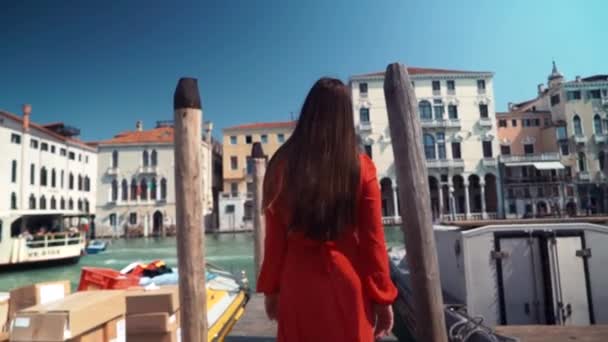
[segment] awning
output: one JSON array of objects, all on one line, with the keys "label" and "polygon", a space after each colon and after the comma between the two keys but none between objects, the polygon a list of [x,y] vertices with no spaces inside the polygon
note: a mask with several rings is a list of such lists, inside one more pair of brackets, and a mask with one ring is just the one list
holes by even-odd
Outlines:
[{"label": "awning", "polygon": [[536,162],[532,165],[538,170],[544,170],[561,169],[565,169],[564,165],[559,162],[555,161],[549,161],[545,162]]}]

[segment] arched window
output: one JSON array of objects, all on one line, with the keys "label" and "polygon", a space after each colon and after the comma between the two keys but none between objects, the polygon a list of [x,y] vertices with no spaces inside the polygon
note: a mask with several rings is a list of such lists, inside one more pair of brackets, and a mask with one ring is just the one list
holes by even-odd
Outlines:
[{"label": "arched window", "polygon": [[17,161],[15,160],[12,161],[11,170],[11,181],[12,183],[16,183],[17,179]]},{"label": "arched window", "polygon": [[578,136],[582,136],[583,134],[582,126],[580,117],[577,115],[575,115],[573,119],[574,133]]},{"label": "arched window", "polygon": [[166,200],[167,196],[167,180],[164,178],[162,178],[160,184],[160,189],[161,193],[160,196],[162,200]]},{"label": "arched window", "polygon": [[137,183],[135,179],[132,179],[131,186],[131,196],[130,196],[133,201],[137,199],[138,189]]},{"label": "arched window", "polygon": [[88,213],[90,211],[90,207],[89,202],[86,198],[84,201],[84,211]]},{"label": "arched window", "polygon": [[31,194],[29,198],[29,209],[36,209],[36,200],[33,194]]},{"label": "arched window", "polygon": [[90,192],[90,178],[87,176],[85,176],[84,181],[84,189],[86,192]]},{"label": "arched window", "polygon": [[68,201],[68,210],[73,210],[74,208],[74,204],[72,199],[71,197]]},{"label": "arched window", "polygon": [[83,203],[82,199],[79,199],[77,203],[77,207],[78,211],[82,211],[83,209]]},{"label": "arched window", "polygon": [[46,209],[46,199],[44,195],[42,195],[40,199],[40,209]]},{"label": "arched window", "polygon": [[603,150],[598,153],[598,159],[599,169],[601,172],[605,172],[606,164],[605,156],[606,158],[606,156]]},{"label": "arched window", "polygon": [[30,166],[30,185],[34,185],[35,183],[35,165],[32,163]]},{"label": "arched window", "polygon": [[594,117],[594,128],[595,134],[599,135],[603,134],[602,120],[601,119],[598,113]]},{"label": "arched window", "polygon": [[143,200],[147,200],[148,198],[148,186],[147,182],[145,178],[143,178],[140,182],[140,198]]},{"label": "arched window", "polygon": [[424,100],[419,103],[419,113],[421,120],[432,120],[432,107],[429,101]]},{"label": "arched window", "polygon": [[54,196],[52,196],[50,200],[50,209],[55,210],[56,208],[56,200]]},{"label": "arched window", "polygon": [[64,170],[61,170],[60,182],[60,186],[63,190],[64,186],[64,180],[65,176],[64,178],[65,174],[64,176]]},{"label": "arched window", "polygon": [[47,169],[44,167],[43,166],[40,170],[40,185],[42,186],[46,186],[47,184]]},{"label": "arched window", "polygon": [[158,160],[157,151],[155,150],[154,149],[151,153],[151,165],[153,166],[157,166],[158,164]]},{"label": "arched window", "polygon": [[157,190],[157,186],[156,179],[154,178],[152,178],[150,182],[150,199],[155,200],[157,199],[156,190]]},{"label": "arched window", "polygon": [[429,134],[424,134],[423,138],[423,142],[424,146],[425,156],[427,160],[432,160],[436,158],[435,149],[435,140],[433,136]]},{"label": "arched window", "polygon": [[112,168],[117,168],[118,166],[118,152],[117,150],[113,150],[112,155]]},{"label": "arched window", "polygon": [[128,193],[129,189],[128,186],[128,182],[125,178],[124,180],[123,178],[121,186],[122,194],[122,201],[128,201]]},{"label": "arched window", "polygon": [[111,185],[111,201],[113,202],[117,201],[118,197],[118,183],[116,179],[113,179]]},{"label": "arched window", "polygon": [[445,137],[445,133],[443,132],[438,132],[436,133],[437,151],[437,155],[438,159],[445,160],[446,158]]},{"label": "arched window", "polygon": [[63,210],[65,209],[65,199],[62,197],[61,196],[60,203],[60,209]]},{"label": "arched window", "polygon": [[17,199],[16,194],[14,191],[11,195],[11,209],[17,209]]},{"label": "arched window", "polygon": [[586,157],[584,152],[579,152],[578,156],[578,160],[579,172],[585,172],[586,170]]},{"label": "arched window", "polygon": [[149,165],[149,155],[147,150],[144,150],[143,153],[143,166],[146,167]]},{"label": "arched window", "polygon": [[56,186],[56,171],[54,167],[51,171],[51,187],[55,188]]},{"label": "arched window", "polygon": [[78,177],[78,190],[81,191],[83,190],[83,179],[82,175],[79,174]]},{"label": "arched window", "polygon": [[74,176],[70,171],[69,175],[68,184],[68,188],[71,190],[75,189],[74,188]]}]

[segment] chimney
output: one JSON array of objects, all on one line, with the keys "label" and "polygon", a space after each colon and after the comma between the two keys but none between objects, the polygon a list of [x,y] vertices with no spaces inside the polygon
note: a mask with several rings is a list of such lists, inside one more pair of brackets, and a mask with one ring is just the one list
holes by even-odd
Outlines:
[{"label": "chimney", "polygon": [[577,75],[575,79],[575,80],[577,83],[581,82],[581,76],[579,75]]},{"label": "chimney", "polygon": [[143,131],[143,122],[140,120],[139,119],[136,123],[136,131]]},{"label": "chimney", "polygon": [[537,89],[538,89],[538,93],[540,96],[543,92],[544,94],[545,89],[545,85],[541,83],[542,84],[538,84]]},{"label": "chimney", "polygon": [[508,102],[508,110],[511,111],[513,110],[514,103],[512,102]]},{"label": "chimney", "polygon": [[31,109],[32,109],[30,104],[24,104],[22,105],[23,119],[23,130],[27,132],[28,130],[29,132],[30,121]]}]

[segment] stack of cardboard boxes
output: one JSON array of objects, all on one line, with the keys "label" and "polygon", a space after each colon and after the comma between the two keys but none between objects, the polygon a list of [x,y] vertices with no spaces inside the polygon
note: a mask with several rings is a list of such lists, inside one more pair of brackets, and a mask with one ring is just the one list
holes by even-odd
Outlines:
[{"label": "stack of cardboard boxes", "polygon": [[132,342],[175,342],[180,341],[179,299],[178,286],[169,286],[153,290],[146,290],[140,289],[127,291],[126,299],[127,309],[126,315],[127,331],[127,341]]}]

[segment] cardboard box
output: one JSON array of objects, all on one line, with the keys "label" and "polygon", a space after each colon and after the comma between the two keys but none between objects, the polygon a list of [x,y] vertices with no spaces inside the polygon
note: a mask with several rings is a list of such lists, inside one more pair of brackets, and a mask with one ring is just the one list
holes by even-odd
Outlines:
[{"label": "cardboard box", "polygon": [[13,317],[15,313],[26,308],[40,304],[46,304],[63,298],[70,294],[71,290],[70,283],[67,279],[62,281],[44,282],[21,287],[10,291],[9,308],[9,320]]},{"label": "cardboard box", "polygon": [[122,342],[126,341],[126,335],[124,326],[125,322],[124,316],[116,318],[109,322],[90,331],[84,333],[79,336],[69,340],[69,342]]},{"label": "cardboard box", "polygon": [[126,327],[128,335],[147,333],[157,333],[170,332],[176,330],[179,326],[179,312],[176,312],[171,315],[167,313],[158,313],[142,314],[130,315],[126,317]]},{"label": "cardboard box", "polygon": [[0,332],[0,342],[5,342],[9,341],[9,333],[7,332]]},{"label": "cardboard box", "polygon": [[165,313],[172,314],[179,309],[179,292],[177,286],[168,286],[153,290],[147,290],[140,289],[127,291],[126,295],[127,315],[154,313]]},{"label": "cardboard box", "polygon": [[[0,333],[7,331],[8,331],[9,315],[9,294],[7,293],[0,293]],[[1,338],[0,341],[2,341]]]},{"label": "cardboard box", "polygon": [[12,323],[10,334],[11,341],[42,341],[49,342],[70,340],[86,333],[92,333],[86,338],[93,339],[99,334],[93,330],[115,319],[124,315],[126,309],[124,291],[118,290],[108,290],[106,291],[92,291],[78,292],[61,300],[28,308],[17,313]]},{"label": "cardboard box", "polygon": [[130,342],[181,342],[181,331],[179,328],[171,332],[159,333],[135,334],[136,335],[127,334],[127,341]]}]

